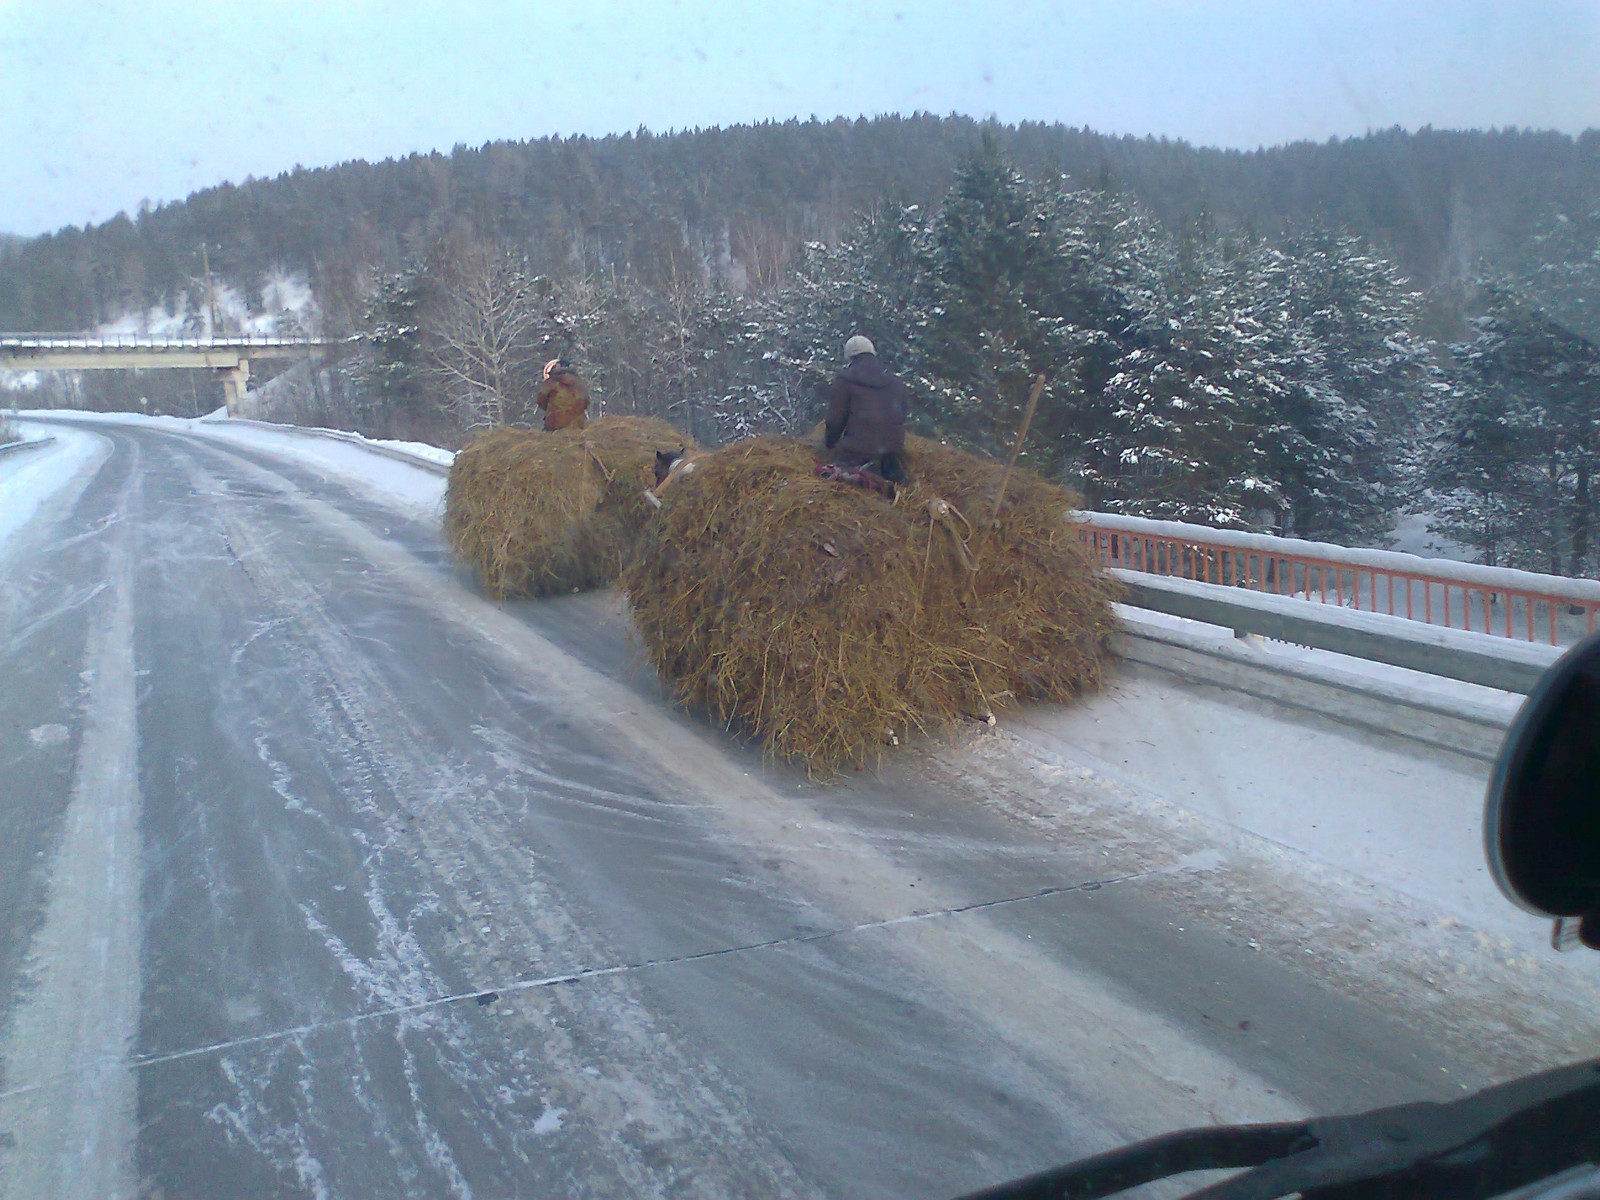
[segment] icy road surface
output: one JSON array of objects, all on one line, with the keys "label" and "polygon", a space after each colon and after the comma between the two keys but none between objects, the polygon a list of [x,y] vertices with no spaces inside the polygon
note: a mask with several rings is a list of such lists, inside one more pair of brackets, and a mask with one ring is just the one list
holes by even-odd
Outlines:
[{"label": "icy road surface", "polygon": [[[154,423],[80,422],[52,427],[61,443],[0,465],[0,495],[30,506],[0,544],[0,1196],[953,1196],[957,1192],[1183,1125],[1268,1119],[1439,1096],[1583,1053],[1597,1030],[1532,942],[1488,933],[1349,869],[1362,855],[1313,857],[1205,813],[1203,750],[1169,732],[1190,691],[1153,677],[1123,679],[1083,717],[1034,712],[1025,739],[1004,728],[910,749],[883,773],[820,787],[760,759],[662,701],[609,595],[496,607],[451,569],[434,518],[410,496],[394,504],[281,447]],[[1396,772],[1395,804],[1414,786],[1465,790],[1455,820],[1476,821],[1478,768],[1431,761],[1410,781],[1395,745],[1376,755],[1330,724],[1321,762]],[[1115,763],[1122,740],[1105,726],[1082,762],[1072,759],[1072,721],[1167,720],[1156,754],[1183,755],[1181,807],[1154,773]],[[1283,780],[1305,802],[1339,805],[1337,779]],[[1206,695],[1204,737],[1226,737],[1227,696]],[[1250,738],[1272,737],[1274,714],[1238,708]]]}]

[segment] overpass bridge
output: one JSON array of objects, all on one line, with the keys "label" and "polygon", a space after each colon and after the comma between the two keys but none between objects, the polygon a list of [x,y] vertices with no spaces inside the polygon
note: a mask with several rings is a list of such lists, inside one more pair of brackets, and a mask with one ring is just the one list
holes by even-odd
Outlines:
[{"label": "overpass bridge", "polygon": [[213,371],[223,384],[225,401],[230,416],[237,413],[250,377],[252,361],[309,356],[334,343],[334,339],[307,335],[222,334],[218,335],[90,335],[25,332],[0,334],[0,371],[163,369],[199,369]]}]

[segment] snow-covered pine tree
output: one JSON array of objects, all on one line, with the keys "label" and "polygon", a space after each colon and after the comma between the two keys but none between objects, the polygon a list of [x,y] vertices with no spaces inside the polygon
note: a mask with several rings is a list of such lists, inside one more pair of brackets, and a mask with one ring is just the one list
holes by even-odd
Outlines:
[{"label": "snow-covered pine tree", "polygon": [[1365,545],[1379,544],[1401,507],[1407,464],[1416,459],[1416,437],[1423,404],[1436,378],[1425,345],[1414,334],[1422,299],[1388,262],[1358,237],[1313,229],[1288,243],[1282,269],[1268,272],[1260,315],[1281,314],[1282,328],[1273,339],[1274,366],[1292,386],[1284,415],[1292,434],[1283,450],[1282,467],[1289,530],[1298,535]]},{"label": "snow-covered pine tree", "polygon": [[944,201],[933,213],[882,205],[839,245],[808,244],[792,285],[764,314],[774,346],[769,362],[816,398],[839,365],[839,346],[850,333],[865,331],[913,388],[923,429],[997,453],[1009,447],[1033,376],[1043,371],[1051,381],[1027,440],[1027,459],[1035,468],[1083,487],[1091,503],[1115,510],[1371,543],[1387,529],[1396,505],[1394,479],[1427,377],[1425,354],[1410,332],[1416,302],[1392,267],[1351,236],[1308,235],[1291,254],[1246,237],[1221,238],[1205,219],[1175,236],[1132,200],[1107,190],[1079,190],[1063,177],[1041,188],[1027,183],[987,140],[960,167]]},{"label": "snow-covered pine tree", "polygon": [[415,268],[382,280],[367,304],[362,320],[368,354],[363,358],[361,376],[362,388],[376,409],[390,413],[417,412],[430,407],[422,382],[423,356],[420,323],[430,295],[430,281],[424,272]]},{"label": "snow-covered pine tree", "polygon": [[[1389,265],[1351,237],[1313,238],[1293,254],[1241,236],[1219,238],[1204,220],[1174,236],[1126,203],[1118,219],[1076,222],[1099,232],[1087,241],[1100,247],[1125,325],[1109,327],[1121,349],[1100,391],[1089,390],[1090,429],[1084,479],[1095,501],[1115,510],[1371,544],[1390,526],[1396,506],[1395,469],[1427,381],[1426,355],[1409,331],[1416,301]],[[1368,405],[1386,414],[1381,426]]]},{"label": "snow-covered pine tree", "polygon": [[1088,195],[1074,202],[1083,215],[1073,223],[1093,250],[1096,273],[1115,291],[1117,317],[1107,330],[1117,350],[1103,384],[1089,388],[1090,428],[1084,472],[1086,490],[1097,504],[1110,510],[1231,527],[1258,526],[1262,513],[1275,511],[1281,500],[1257,436],[1262,419],[1262,395],[1279,385],[1259,360],[1252,339],[1260,330],[1248,315],[1250,273],[1202,227],[1176,238],[1132,203]]},{"label": "snow-covered pine tree", "polygon": [[1600,206],[1566,212],[1557,210],[1546,215],[1536,226],[1526,245],[1515,273],[1516,287],[1553,319],[1590,340],[1600,343]]},{"label": "snow-covered pine tree", "polygon": [[1475,340],[1454,348],[1459,360],[1457,387],[1429,463],[1428,482],[1438,497],[1439,511],[1433,529],[1479,550],[1486,562],[1578,576],[1594,568],[1596,539],[1595,477],[1600,471],[1600,346],[1548,316],[1509,285],[1483,284],[1484,315],[1475,320]]},{"label": "snow-covered pine tree", "polygon": [[699,440],[715,445],[759,433],[777,432],[784,427],[784,414],[773,400],[782,393],[763,378],[762,361],[764,334],[756,306],[747,297],[715,281],[697,294],[692,337],[688,348],[697,365],[693,382],[694,426],[690,432]]},{"label": "snow-covered pine tree", "polygon": [[928,264],[926,219],[918,206],[883,203],[870,209],[843,240],[832,247],[821,242],[805,243],[787,287],[773,297],[754,306],[764,342],[768,378],[797,423],[810,424],[821,418],[827,387],[843,364],[842,349],[847,338],[859,332],[871,338],[886,366],[914,384],[913,422],[927,424],[927,388],[914,386],[923,373],[921,333],[928,318]]},{"label": "snow-covered pine tree", "polygon": [[1077,457],[1082,411],[1081,359],[1117,318],[1103,309],[1111,296],[1074,267],[1055,212],[1004,159],[988,137],[964,162],[929,229],[925,265],[927,317],[917,328],[922,374],[918,381],[937,431],[992,452],[1003,452],[1012,443],[1034,376],[1043,373],[1049,380],[1025,450],[1036,468],[1050,474]]}]

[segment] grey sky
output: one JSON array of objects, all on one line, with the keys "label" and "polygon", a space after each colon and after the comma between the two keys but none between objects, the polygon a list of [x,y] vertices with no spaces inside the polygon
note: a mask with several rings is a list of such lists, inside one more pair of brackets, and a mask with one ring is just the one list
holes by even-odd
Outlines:
[{"label": "grey sky", "polygon": [[922,2],[630,3],[613,0],[507,3],[316,0],[310,3],[45,0],[0,0],[0,230],[27,233],[105,218],[223,181],[358,158],[372,159],[505,138],[720,125],[764,119],[920,110],[1043,120],[1238,147],[1361,133],[1370,128],[1529,126],[1575,132],[1600,125],[1600,0],[1385,0],[1190,0]]}]

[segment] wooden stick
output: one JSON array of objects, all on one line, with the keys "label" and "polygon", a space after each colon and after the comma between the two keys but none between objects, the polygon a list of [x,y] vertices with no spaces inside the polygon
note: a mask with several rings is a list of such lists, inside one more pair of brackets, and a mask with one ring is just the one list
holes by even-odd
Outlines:
[{"label": "wooden stick", "polygon": [[1005,491],[1027,433],[1046,382],[1046,375],[1040,372],[1035,378],[1010,457],[1002,477],[991,518],[991,525],[997,523],[1001,508]]}]

